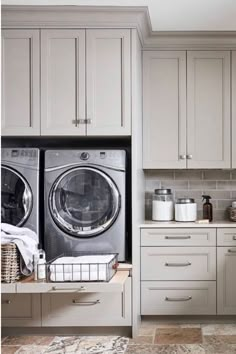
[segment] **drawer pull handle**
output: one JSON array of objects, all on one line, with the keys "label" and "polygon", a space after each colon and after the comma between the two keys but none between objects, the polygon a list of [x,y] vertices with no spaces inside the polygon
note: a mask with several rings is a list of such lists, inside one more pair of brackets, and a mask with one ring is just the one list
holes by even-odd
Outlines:
[{"label": "drawer pull handle", "polygon": [[1,304],[2,303],[3,304],[7,304],[7,305],[11,304],[11,301],[9,300],[2,300]]},{"label": "drawer pull handle", "polygon": [[83,286],[82,286],[79,288],[69,288],[63,287],[65,288],[61,287],[57,287],[55,286],[50,290],[55,291],[73,291],[75,292],[84,291],[87,289]]},{"label": "drawer pull handle", "polygon": [[100,304],[100,300],[84,302],[80,301],[74,299],[73,301],[72,299],[72,303],[80,306],[90,306],[98,304]]},{"label": "drawer pull handle", "polygon": [[191,236],[189,235],[187,236],[165,236],[165,239],[174,240],[191,239]]},{"label": "drawer pull handle", "polygon": [[165,266],[170,267],[180,267],[191,266],[191,263],[189,262],[185,262],[187,263],[165,263]]},{"label": "drawer pull handle", "polygon": [[228,252],[231,253],[236,253],[236,249],[228,249]]},{"label": "drawer pull handle", "polygon": [[234,239],[236,242],[236,235],[234,235],[233,237],[233,241]]},{"label": "drawer pull handle", "polygon": [[192,299],[192,297],[190,296],[186,296],[188,297],[181,297],[177,298],[179,297],[173,298],[167,297],[166,296],[165,301],[175,302],[188,301]]}]

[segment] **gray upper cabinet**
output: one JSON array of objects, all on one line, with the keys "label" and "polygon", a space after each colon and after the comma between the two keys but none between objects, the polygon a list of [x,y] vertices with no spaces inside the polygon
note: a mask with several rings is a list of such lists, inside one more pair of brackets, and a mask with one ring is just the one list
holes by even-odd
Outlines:
[{"label": "gray upper cabinet", "polygon": [[233,51],[232,54],[232,168],[236,168],[236,51]]},{"label": "gray upper cabinet", "polygon": [[85,30],[42,30],[41,37],[41,131],[42,135],[85,135],[86,127],[84,123],[86,111],[85,110]]},{"label": "gray upper cabinet", "polygon": [[186,52],[170,51],[146,51],[144,55],[144,118],[143,129],[144,138],[143,159],[143,168],[231,168],[230,101],[230,51],[188,51],[186,60]]},{"label": "gray upper cabinet", "polygon": [[107,30],[97,29],[95,30],[86,30],[87,57],[86,55],[87,62],[86,73],[87,83],[86,87],[87,91],[87,135],[131,135],[131,82],[130,77],[131,73],[130,62],[131,64],[130,45],[130,30],[115,29]]},{"label": "gray upper cabinet", "polygon": [[39,102],[40,98],[39,77],[39,30],[10,30],[2,30],[2,135],[16,136],[17,135],[40,135],[40,111]]},{"label": "gray upper cabinet", "polygon": [[130,30],[109,29],[83,30],[66,30],[42,30],[42,51],[41,55],[42,69],[41,85],[42,123],[42,135],[131,135],[131,108],[130,49]]},{"label": "gray upper cabinet", "polygon": [[186,51],[145,51],[143,59],[143,102],[144,106],[143,137],[144,141],[143,152],[143,168],[182,168],[186,167],[186,162],[185,158],[186,152],[186,145],[185,141],[186,137]]},{"label": "gray upper cabinet", "polygon": [[189,157],[187,164],[188,168],[231,168],[231,159],[230,152],[231,148],[230,127],[230,51],[191,51],[187,53],[187,150],[187,157]]}]

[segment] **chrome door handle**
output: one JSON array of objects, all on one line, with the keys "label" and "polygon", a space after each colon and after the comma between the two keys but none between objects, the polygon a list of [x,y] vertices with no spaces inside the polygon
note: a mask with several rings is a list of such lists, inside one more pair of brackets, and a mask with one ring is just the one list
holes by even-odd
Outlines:
[{"label": "chrome door handle", "polygon": [[236,253],[236,249],[228,249],[228,252],[231,253]]},{"label": "chrome door handle", "polygon": [[175,240],[190,239],[191,239],[191,236],[189,235],[187,236],[165,236],[165,239],[173,240],[177,239]]},{"label": "chrome door handle", "polygon": [[81,124],[86,124],[86,119],[74,119],[73,121],[72,119],[72,124],[76,124],[74,125]]},{"label": "chrome door handle", "polygon": [[179,157],[181,160],[185,160],[186,159],[186,155],[182,154],[184,155],[180,155]]},{"label": "chrome door handle", "polygon": [[165,266],[172,267],[180,267],[191,266],[191,263],[189,262],[185,262],[187,263],[165,263]]},{"label": "chrome door handle", "polygon": [[177,298],[166,297],[165,300],[166,301],[174,302],[187,301],[191,300],[193,298],[190,296],[186,297],[178,297],[180,298],[176,297]]},{"label": "chrome door handle", "polygon": [[88,124],[92,124],[92,119],[86,119],[86,123]]},{"label": "chrome door handle", "polygon": [[72,302],[74,304],[81,306],[92,306],[98,304],[100,304],[100,300],[84,302],[73,299]]},{"label": "chrome door handle", "polygon": [[192,154],[187,154],[187,159],[192,159],[193,158]]},{"label": "chrome door handle", "polygon": [[78,288],[74,288],[60,287],[53,286],[51,290],[54,291],[73,291],[75,292],[84,291],[87,289],[83,286],[82,286]]}]

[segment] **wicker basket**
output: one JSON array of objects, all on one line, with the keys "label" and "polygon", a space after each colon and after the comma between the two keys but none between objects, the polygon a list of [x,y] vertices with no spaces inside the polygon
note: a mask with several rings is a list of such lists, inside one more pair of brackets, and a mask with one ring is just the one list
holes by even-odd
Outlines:
[{"label": "wicker basket", "polygon": [[234,207],[229,207],[229,217],[231,221],[236,222],[236,208]]},{"label": "wicker basket", "polygon": [[8,283],[13,283],[15,282],[21,278],[20,265],[20,255],[16,245],[13,243],[10,243],[6,244],[2,244],[1,247],[1,282]]}]

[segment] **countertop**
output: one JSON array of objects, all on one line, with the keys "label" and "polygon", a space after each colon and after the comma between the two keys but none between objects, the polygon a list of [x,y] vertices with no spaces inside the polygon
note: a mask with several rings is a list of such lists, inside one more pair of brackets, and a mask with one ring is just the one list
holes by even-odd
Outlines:
[{"label": "countertop", "polygon": [[140,228],[236,228],[236,222],[226,221],[214,221],[207,223],[188,222],[180,222],[172,221],[160,222],[148,220],[147,220],[140,224]]}]

